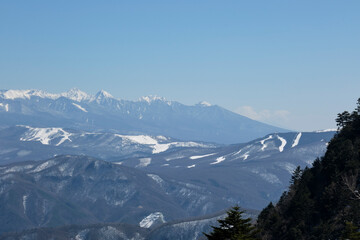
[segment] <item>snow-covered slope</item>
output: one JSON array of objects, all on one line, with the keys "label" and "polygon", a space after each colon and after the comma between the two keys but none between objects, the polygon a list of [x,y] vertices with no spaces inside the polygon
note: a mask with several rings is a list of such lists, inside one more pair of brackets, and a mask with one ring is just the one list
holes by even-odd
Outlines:
[{"label": "snow-covered slope", "polygon": [[285,130],[252,120],[215,105],[204,102],[192,106],[188,106],[156,96],[141,97],[138,101],[128,101],[115,98],[109,93],[103,90],[94,95],[88,94],[77,89],[72,89],[68,92],[57,94],[47,93],[40,90],[0,90],[0,127],[7,127],[17,125],[27,125],[39,127],[53,127],[70,128],[89,131],[102,131],[106,130],[127,135],[162,135],[189,141],[201,141],[223,143],[235,143],[249,141],[272,132],[281,132]]},{"label": "snow-covered slope", "polygon": [[[328,143],[335,133],[330,131],[325,132],[306,132],[274,133],[244,144],[237,144],[205,149],[196,148],[190,149],[177,149],[173,151],[161,153],[153,156],[143,169],[156,174],[170,176],[176,179],[184,179],[193,181],[199,183],[229,200],[239,204],[244,207],[258,209],[262,208],[270,201],[276,201],[284,190],[288,187],[290,178],[297,165],[303,167],[310,166],[315,159],[322,156],[325,153]],[[121,161],[123,165],[136,167],[143,160],[136,158],[132,158]]]},{"label": "snow-covered slope", "polygon": [[[200,142],[182,141],[163,136],[133,135],[124,135],[113,133],[91,132],[73,130],[56,127],[44,128],[25,126],[18,126],[0,130],[0,164],[12,162],[36,159],[37,160],[42,160],[50,158],[55,155],[68,154],[88,155],[98,157],[105,159],[110,159],[114,158],[118,161],[124,158],[137,157],[150,157],[157,154],[168,151],[172,151],[178,148],[194,148],[198,149],[205,148],[216,148],[218,145]],[[147,166],[142,164],[139,167]]]}]

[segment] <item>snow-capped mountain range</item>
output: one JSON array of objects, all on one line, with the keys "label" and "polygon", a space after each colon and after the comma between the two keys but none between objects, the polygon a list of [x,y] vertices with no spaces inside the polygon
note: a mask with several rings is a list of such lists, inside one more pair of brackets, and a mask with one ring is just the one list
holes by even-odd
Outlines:
[{"label": "snow-capped mountain range", "polygon": [[153,96],[143,97],[136,101],[131,101],[114,98],[111,94],[101,90],[95,95],[90,95],[77,89],[72,89],[66,93],[54,94],[38,90],[0,90],[0,127],[7,127],[17,125],[27,125],[35,127],[59,127],[90,131],[112,131],[120,134],[135,135],[162,135],[188,141],[201,141],[223,143],[232,143],[245,142],[273,132],[282,132],[286,130],[255,121],[215,105],[204,102],[191,106],[184,105],[174,101],[168,101],[164,98]]}]

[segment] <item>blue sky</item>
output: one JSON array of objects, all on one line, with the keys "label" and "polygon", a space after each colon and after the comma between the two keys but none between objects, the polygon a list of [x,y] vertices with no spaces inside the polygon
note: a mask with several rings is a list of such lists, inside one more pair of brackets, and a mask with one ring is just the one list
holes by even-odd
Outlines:
[{"label": "blue sky", "polygon": [[173,1],[17,1],[5,0],[0,2],[0,89],[41,89],[56,93],[75,87],[92,94],[103,88],[117,98],[135,100],[144,95],[156,95],[190,105],[204,100],[261,121],[294,130],[309,130],[334,128],[336,114],[345,110],[353,110],[360,91],[360,0],[336,1],[329,0],[275,1],[213,1],[209,0]]}]

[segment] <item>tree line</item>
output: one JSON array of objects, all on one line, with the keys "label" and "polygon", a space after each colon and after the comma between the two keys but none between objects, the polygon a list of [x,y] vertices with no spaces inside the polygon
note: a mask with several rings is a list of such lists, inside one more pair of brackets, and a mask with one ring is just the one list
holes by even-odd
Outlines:
[{"label": "tree line", "polygon": [[297,167],[293,173],[288,190],[284,192],[276,204],[270,202],[260,213],[255,224],[251,224],[251,219],[242,217],[244,212],[237,206],[229,210],[225,219],[219,221],[219,226],[212,226],[212,233],[205,233],[206,239],[250,240],[254,239],[271,240],[295,240],[341,239],[360,240],[360,97],[355,110],[351,113],[346,111],[338,114],[336,120],[338,131],[328,145],[327,150],[324,156],[315,160],[311,166],[304,169]]}]

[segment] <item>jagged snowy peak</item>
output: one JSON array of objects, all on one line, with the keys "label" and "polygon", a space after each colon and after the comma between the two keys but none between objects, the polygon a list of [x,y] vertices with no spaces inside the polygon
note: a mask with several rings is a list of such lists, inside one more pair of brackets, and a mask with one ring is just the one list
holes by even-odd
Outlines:
[{"label": "jagged snowy peak", "polygon": [[62,96],[75,101],[79,102],[87,100],[89,100],[93,99],[93,96],[89,95],[86,93],[76,88],[73,88],[68,91],[68,92],[60,94]]},{"label": "jagged snowy peak", "polygon": [[160,97],[155,95],[156,96],[150,95],[148,96],[144,96],[138,99],[140,100],[137,101],[142,102],[146,102],[150,104],[153,102],[159,101],[162,102],[171,103],[171,102],[166,100],[164,97]]},{"label": "jagged snowy peak", "polygon": [[104,90],[100,90],[94,97],[94,100],[98,102],[100,102],[107,99],[113,99],[114,97],[109,93]]},{"label": "jagged snowy peak", "polygon": [[94,96],[88,94],[76,88],[73,88],[69,90],[69,91],[57,94],[49,93],[46,92],[41,90],[1,90],[0,93],[0,97],[6,99],[10,100],[21,99],[31,99],[31,97],[36,97],[55,100],[61,97],[64,97],[71,100],[78,102],[85,101],[89,101],[95,98],[96,97],[113,97],[109,94],[102,90]]}]

